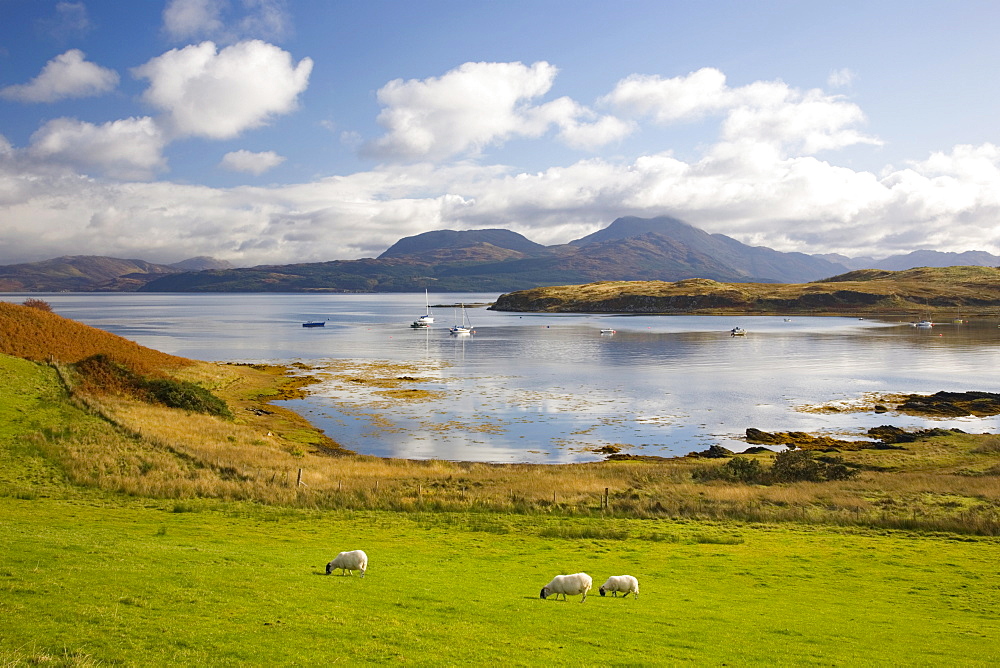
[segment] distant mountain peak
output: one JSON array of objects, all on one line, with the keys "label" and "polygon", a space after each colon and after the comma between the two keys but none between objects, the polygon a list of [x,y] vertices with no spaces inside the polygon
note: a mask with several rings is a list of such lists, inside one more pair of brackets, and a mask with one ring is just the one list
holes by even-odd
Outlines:
[{"label": "distant mountain peak", "polygon": [[225,269],[231,269],[235,265],[225,260],[221,260],[208,256],[198,256],[170,264],[169,266],[181,271],[195,271]]},{"label": "distant mountain peak", "polygon": [[440,257],[442,251],[465,250],[488,245],[492,247],[529,255],[540,253],[546,250],[545,246],[531,241],[522,235],[505,229],[481,229],[460,231],[452,230],[439,230],[427,232],[401,239],[380,255],[378,259],[405,257],[417,257],[428,254],[434,257]]},{"label": "distant mountain peak", "polygon": [[570,245],[578,246],[607,241],[614,239],[623,239],[637,237],[652,233],[670,237],[684,236],[693,234],[706,236],[710,236],[708,233],[678,219],[668,216],[661,216],[648,219],[631,216],[619,217],[606,227],[582,238],[571,241]]}]

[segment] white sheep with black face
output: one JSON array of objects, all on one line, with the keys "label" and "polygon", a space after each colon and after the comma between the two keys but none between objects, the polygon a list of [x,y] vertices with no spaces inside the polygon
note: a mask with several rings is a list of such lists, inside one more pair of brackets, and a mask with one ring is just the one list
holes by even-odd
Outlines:
[{"label": "white sheep with black face", "polygon": [[585,601],[588,593],[592,586],[592,577],[583,572],[569,575],[557,575],[550,583],[543,587],[540,594],[540,598],[545,599],[551,595],[556,595],[556,601],[559,594],[563,594],[563,600],[566,600],[566,595],[573,595],[582,594],[581,602]]},{"label": "white sheep with black face", "polygon": [[347,574],[353,575],[353,570],[360,570],[360,576],[364,578],[368,563],[368,558],[365,552],[360,550],[340,552],[334,559],[327,564],[326,574],[331,575],[334,569],[342,569],[342,575]]},{"label": "white sheep with black face", "polygon": [[637,578],[630,575],[621,575],[619,576],[610,576],[606,582],[599,589],[600,594],[603,598],[607,592],[612,592],[613,597],[617,597],[617,592],[622,592],[625,598],[631,592],[637,600],[640,587]]}]

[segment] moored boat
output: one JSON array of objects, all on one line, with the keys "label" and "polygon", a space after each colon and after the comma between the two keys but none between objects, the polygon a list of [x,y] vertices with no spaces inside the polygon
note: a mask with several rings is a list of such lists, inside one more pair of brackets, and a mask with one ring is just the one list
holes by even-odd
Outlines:
[{"label": "moored boat", "polygon": [[449,329],[449,333],[457,335],[474,333],[472,327],[468,320],[465,310],[464,304],[461,304],[461,319],[453,326]]},{"label": "moored boat", "polygon": [[425,288],[425,315],[420,316],[411,326],[417,328],[429,326],[429,325],[434,323],[434,319],[429,304],[429,298],[427,290]]}]

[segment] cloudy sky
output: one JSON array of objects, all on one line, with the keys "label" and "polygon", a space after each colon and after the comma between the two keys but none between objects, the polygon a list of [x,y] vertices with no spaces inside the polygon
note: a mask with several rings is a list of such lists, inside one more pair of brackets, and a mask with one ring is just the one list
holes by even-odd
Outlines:
[{"label": "cloudy sky", "polygon": [[401,237],[437,229],[508,228],[544,244],[563,243],[592,232],[623,215],[678,217],[703,229],[779,250],[880,257],[919,249],[1000,251],[1000,45],[1000,4],[992,0],[912,1],[692,0],[165,0],[0,0],[0,265],[85,253],[170,263],[205,254],[244,265],[374,257]]}]

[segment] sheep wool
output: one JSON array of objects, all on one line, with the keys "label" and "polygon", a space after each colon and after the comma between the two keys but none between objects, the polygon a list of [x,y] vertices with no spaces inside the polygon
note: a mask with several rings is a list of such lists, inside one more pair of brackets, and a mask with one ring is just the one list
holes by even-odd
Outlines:
[{"label": "sheep wool", "polygon": [[610,576],[606,582],[600,587],[599,592],[602,597],[606,595],[606,592],[611,592],[613,597],[617,597],[617,592],[623,592],[623,597],[627,597],[631,592],[637,600],[640,586],[637,579],[630,575],[621,575],[619,576]]},{"label": "sheep wool", "polygon": [[340,552],[334,559],[327,564],[326,570],[326,574],[329,575],[336,569],[341,569],[342,575],[347,574],[353,575],[353,570],[360,570],[360,576],[364,578],[368,563],[368,558],[365,552],[361,550],[354,550],[352,551]]},{"label": "sheep wool", "polygon": [[569,575],[556,575],[551,582],[541,589],[540,598],[545,599],[549,596],[555,594],[558,601],[558,595],[562,594],[564,601],[567,595],[573,595],[582,594],[581,602],[585,601],[588,593],[592,586],[592,577],[583,572]]}]

